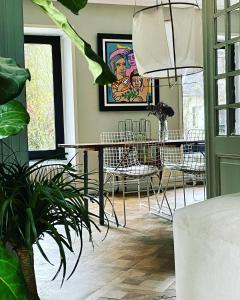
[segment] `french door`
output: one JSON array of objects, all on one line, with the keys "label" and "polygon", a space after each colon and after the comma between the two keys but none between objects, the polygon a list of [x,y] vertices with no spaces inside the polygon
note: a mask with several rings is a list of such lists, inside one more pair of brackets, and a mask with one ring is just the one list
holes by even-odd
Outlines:
[{"label": "french door", "polygon": [[204,76],[205,84],[205,106],[207,138],[206,137],[207,151],[207,169],[208,197],[240,191],[240,0],[206,0],[203,2],[204,50],[204,54],[205,72]]}]

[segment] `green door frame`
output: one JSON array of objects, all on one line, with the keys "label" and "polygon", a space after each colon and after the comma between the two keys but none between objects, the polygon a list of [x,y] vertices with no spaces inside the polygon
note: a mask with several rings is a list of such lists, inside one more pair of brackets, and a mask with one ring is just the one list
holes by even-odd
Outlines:
[{"label": "green door frame", "polygon": [[[230,86],[230,77],[236,76],[240,75],[240,70],[232,71],[230,64],[231,58],[230,45],[240,41],[240,36],[234,38],[230,36],[230,12],[240,8],[240,3],[236,3],[230,7],[230,0],[225,0],[225,8],[219,12],[215,12],[215,0],[203,0],[203,28],[204,50],[204,62],[205,114],[206,142],[207,176],[207,194],[208,198],[222,194],[240,191],[240,185],[236,177],[240,176],[240,136],[234,132],[234,128],[236,119],[234,114],[235,110],[240,108],[240,102],[235,103]],[[225,57],[226,69],[224,74],[217,75],[216,54],[216,49],[221,49],[222,46],[225,51]],[[224,15],[225,19],[225,25],[224,29],[226,37],[222,42],[216,43],[216,24],[215,22],[220,15]],[[217,80],[223,78],[226,80],[226,104],[220,105],[217,100]],[[217,116],[219,110],[225,110],[227,115],[226,128],[226,135],[222,136],[218,133],[219,126]]]},{"label": "green door frame", "polygon": [[[24,66],[24,50],[23,11],[22,0],[0,0],[0,41],[1,39],[0,48],[0,56],[14,58],[20,66]],[[20,161],[28,161],[27,131],[25,129],[21,134],[4,140],[16,153]],[[0,157],[2,157],[10,154],[10,150],[2,144],[0,144]],[[19,99],[22,103],[26,105],[25,99],[25,95],[24,91]]]}]

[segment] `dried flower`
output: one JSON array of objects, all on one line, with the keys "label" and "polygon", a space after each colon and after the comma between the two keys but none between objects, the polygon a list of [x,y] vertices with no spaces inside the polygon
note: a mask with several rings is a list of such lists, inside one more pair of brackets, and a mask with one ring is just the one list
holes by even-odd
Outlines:
[{"label": "dried flower", "polygon": [[152,105],[148,106],[149,113],[148,116],[151,115],[153,115],[157,117],[160,122],[164,122],[168,117],[172,117],[174,115],[174,111],[171,106],[170,106],[163,102],[160,102],[156,105]]}]

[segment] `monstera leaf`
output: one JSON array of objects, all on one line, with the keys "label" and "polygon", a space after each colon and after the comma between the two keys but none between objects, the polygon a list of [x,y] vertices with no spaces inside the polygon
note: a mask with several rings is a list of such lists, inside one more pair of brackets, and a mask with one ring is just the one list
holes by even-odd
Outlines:
[{"label": "monstera leaf", "polygon": [[[104,62],[92,49],[90,45],[81,38],[70,24],[66,18],[59,10],[55,8],[51,0],[30,0],[34,3],[41,7],[45,12],[53,21],[53,22],[65,32],[75,45],[79,49],[86,59],[88,63],[90,70],[94,78],[94,82],[102,85],[116,81],[115,77],[108,67]],[[67,0],[63,2],[67,4]],[[75,1],[68,1],[73,3]]]},{"label": "monstera leaf", "polygon": [[0,139],[2,139],[12,135],[16,135],[17,134],[29,123],[30,119],[29,115],[26,110],[24,106],[19,102],[15,100],[13,100],[3,105],[0,105]]},{"label": "monstera leaf", "polygon": [[80,10],[85,7],[88,1],[89,0],[58,0],[60,3],[69,9],[75,14],[78,14],[79,10]]},{"label": "monstera leaf", "polygon": [[11,255],[7,250],[1,242],[0,245],[0,300],[28,300],[27,292],[20,265],[17,257]]},{"label": "monstera leaf", "polygon": [[23,68],[18,67],[16,63],[13,59],[9,58],[0,57],[0,104],[3,104],[13,99],[18,96],[21,92],[24,86],[27,79],[31,80],[30,79],[30,74],[28,70]]}]

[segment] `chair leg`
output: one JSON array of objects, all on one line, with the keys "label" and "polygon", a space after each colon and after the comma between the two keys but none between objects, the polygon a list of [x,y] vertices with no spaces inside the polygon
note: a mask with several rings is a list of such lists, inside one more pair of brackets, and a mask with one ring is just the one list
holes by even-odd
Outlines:
[{"label": "chair leg", "polygon": [[160,206],[158,198],[153,184],[152,179],[151,177],[150,181],[151,187],[155,198],[157,203],[158,209],[159,207],[159,213],[160,211]]},{"label": "chair leg", "polygon": [[[162,208],[163,204],[165,198],[168,204],[168,200],[166,194],[168,187],[171,175],[171,171],[170,169],[166,185],[165,186],[164,188],[161,182],[161,184],[163,195],[160,207],[160,210],[162,210]],[[163,174],[162,177],[163,179]]]},{"label": "chair leg", "polygon": [[138,196],[139,204],[141,207],[141,197],[140,184],[140,179],[137,180]]},{"label": "chair leg", "polygon": [[177,178],[176,180],[176,174],[174,170],[174,212],[176,210],[177,206],[177,201],[176,186],[176,182]]},{"label": "chair leg", "polygon": [[[110,181],[110,183],[112,179],[112,175],[108,175],[108,173],[105,173],[104,180],[104,185],[108,182]],[[105,197],[104,204],[104,209],[105,209],[107,202],[107,198],[109,197]]]},{"label": "chair leg", "polygon": [[123,227],[126,227],[126,210],[125,195],[125,179],[123,176],[122,181],[123,195],[123,212],[124,220]]},{"label": "chair leg", "polygon": [[[153,211],[157,209],[153,209],[152,213],[160,216],[168,220],[169,220],[169,215],[171,218],[171,222],[173,217],[171,206],[170,208],[170,206],[167,198],[166,193],[170,178],[170,172],[168,178],[168,179],[166,184],[164,188],[162,182],[161,183],[161,188],[162,189],[158,188],[158,194],[160,194],[160,191],[161,189],[162,197],[161,203],[159,202],[158,197],[154,188],[152,181],[151,180],[151,184],[157,203],[158,206],[157,213],[153,213],[155,212]],[[163,205],[164,201],[166,201],[167,207],[169,211],[170,215],[167,214],[163,209]]]},{"label": "chair leg", "polygon": [[150,206],[150,199],[149,186],[149,178],[147,178],[147,191],[148,205],[149,213],[151,209]]},{"label": "chair leg", "polygon": [[115,202],[114,204],[115,200],[115,175],[113,175],[112,178],[112,217],[114,214],[114,206]]},{"label": "chair leg", "polygon": [[206,200],[206,178],[204,173],[203,178],[204,192],[204,200]]},{"label": "chair leg", "polygon": [[183,191],[184,203],[185,208],[186,206],[186,201],[185,186],[185,179],[184,172],[182,172],[182,177],[183,187]]},{"label": "chair leg", "polygon": [[[195,200],[195,189],[194,186],[195,188],[194,175],[192,175],[192,179],[193,193],[193,200]],[[197,179],[195,175],[195,177],[195,182]]]}]

